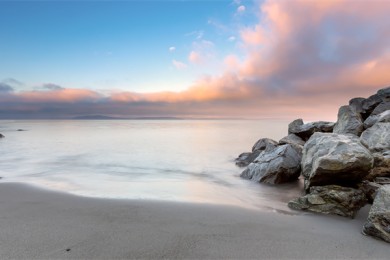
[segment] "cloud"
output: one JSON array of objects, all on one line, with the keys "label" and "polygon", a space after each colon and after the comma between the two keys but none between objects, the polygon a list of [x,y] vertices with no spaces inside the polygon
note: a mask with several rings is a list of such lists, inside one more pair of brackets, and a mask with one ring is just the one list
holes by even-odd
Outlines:
[{"label": "cloud", "polygon": [[247,8],[243,5],[240,5],[237,9],[237,13],[240,14],[244,13],[246,9]]},{"label": "cloud", "polygon": [[[67,116],[77,114],[99,113],[132,116],[145,115],[216,116],[270,117],[291,119],[302,117],[307,120],[335,120],[338,107],[347,103],[350,98],[358,96],[366,97],[381,88],[390,85],[390,20],[388,16],[390,9],[390,1],[361,1],[335,0],[323,1],[301,0],[289,1],[270,0],[258,2],[257,22],[249,25],[241,25],[240,30],[233,35],[240,35],[236,40],[241,52],[227,54],[223,60],[224,71],[219,75],[201,77],[185,91],[175,92],[139,93],[120,91],[102,94],[96,91],[77,89],[67,89],[31,91],[19,91],[0,93],[0,117],[7,115],[30,115],[50,117],[55,110],[57,115]],[[205,40],[202,35],[201,39],[196,39],[188,56],[189,61],[194,64],[201,64],[215,58],[215,44]],[[174,60],[176,61],[179,68],[184,63]]]},{"label": "cloud", "polygon": [[64,88],[56,84],[50,83],[46,83],[44,84],[43,84],[41,88],[43,89],[50,90],[63,90]]},{"label": "cloud", "polygon": [[170,46],[168,50],[170,51],[168,52],[175,52],[176,48],[177,47],[172,46],[171,47]]},{"label": "cloud", "polygon": [[215,46],[213,42],[206,40],[199,40],[201,41],[197,41],[193,42],[192,46],[193,50],[189,53],[188,58],[188,59],[191,63],[200,65],[201,64],[210,63],[211,60],[214,59],[215,55],[215,50],[214,48]]},{"label": "cloud", "polygon": [[176,60],[172,60],[172,63],[176,69],[180,69],[179,70],[187,68],[187,65],[184,63]]},{"label": "cloud", "polygon": [[234,36],[230,36],[228,39],[228,41],[232,42],[236,40],[236,37]]},{"label": "cloud", "polygon": [[6,83],[2,82],[0,82],[0,93],[14,92],[12,91],[14,91],[13,87]]}]

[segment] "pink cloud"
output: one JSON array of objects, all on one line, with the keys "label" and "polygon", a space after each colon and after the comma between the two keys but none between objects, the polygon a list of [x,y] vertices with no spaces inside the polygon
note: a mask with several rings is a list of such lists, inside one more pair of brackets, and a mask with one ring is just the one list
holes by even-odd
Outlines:
[{"label": "pink cloud", "polygon": [[[226,70],[219,75],[200,78],[185,91],[149,93],[115,92],[104,95],[94,91],[77,89],[67,89],[52,91],[16,92],[1,94],[1,105],[10,107],[13,100],[26,108],[37,109],[38,103],[78,103],[73,107],[64,107],[64,111],[75,113],[72,109],[80,109],[132,115],[188,115],[211,116],[277,117],[287,118],[302,117],[307,120],[334,120],[339,106],[347,103],[349,99],[358,96],[365,97],[373,93],[379,88],[390,85],[390,20],[387,16],[390,12],[390,1],[356,1],[350,0],[328,1],[297,0],[293,1],[269,0],[258,4],[258,20],[254,25],[242,27],[237,34],[243,57],[236,54],[227,55],[223,61]],[[214,58],[214,44],[199,38],[193,45],[187,59],[195,65]],[[184,66],[177,61],[172,64],[179,68]]]}]

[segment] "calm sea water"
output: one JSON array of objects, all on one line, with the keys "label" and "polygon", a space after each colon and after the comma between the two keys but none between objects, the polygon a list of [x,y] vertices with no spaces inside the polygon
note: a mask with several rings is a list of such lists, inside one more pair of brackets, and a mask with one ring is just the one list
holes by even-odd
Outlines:
[{"label": "calm sea water", "polygon": [[[241,169],[235,166],[234,159],[240,152],[249,151],[256,140],[262,137],[268,137],[278,140],[286,135],[288,122],[275,120],[117,120],[113,121],[97,120],[67,120],[37,121],[0,121],[0,131],[7,137],[0,140],[0,174],[2,182],[21,182],[33,184],[45,188],[63,191],[84,196],[178,201],[191,202],[225,204],[276,210],[287,210],[286,202],[300,194],[300,182],[274,187],[251,182],[240,178]],[[21,128],[27,131],[16,131]]]}]

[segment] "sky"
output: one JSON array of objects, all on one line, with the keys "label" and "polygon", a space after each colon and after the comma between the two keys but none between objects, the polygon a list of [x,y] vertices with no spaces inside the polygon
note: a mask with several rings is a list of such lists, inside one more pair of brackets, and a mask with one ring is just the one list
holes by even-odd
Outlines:
[{"label": "sky", "polygon": [[21,118],[71,118],[75,116],[100,114],[120,117],[161,116],[227,118],[231,117],[292,119],[301,117],[306,120],[335,120],[339,106],[347,104],[349,99],[360,96],[367,97],[379,89],[390,85],[390,0],[365,1],[361,0],[275,0],[253,1],[236,0],[150,1],[14,1],[0,0],[0,119]]}]

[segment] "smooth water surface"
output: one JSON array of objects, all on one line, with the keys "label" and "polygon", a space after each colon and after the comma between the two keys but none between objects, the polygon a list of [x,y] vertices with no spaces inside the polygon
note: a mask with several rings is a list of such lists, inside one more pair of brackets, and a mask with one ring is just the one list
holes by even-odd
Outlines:
[{"label": "smooth water surface", "polygon": [[[3,182],[24,182],[51,189],[69,192],[74,194],[97,197],[165,200],[236,205],[245,207],[268,208],[276,210],[287,210],[286,201],[300,194],[300,182],[274,187],[260,184],[241,179],[239,175],[243,169],[235,166],[234,160],[241,152],[249,151],[256,140],[262,137],[268,137],[278,140],[286,135],[288,122],[276,120],[95,120],[65,120],[35,121],[0,121],[0,130],[6,137],[0,140],[0,175]],[[22,129],[27,131],[16,131]]]}]

